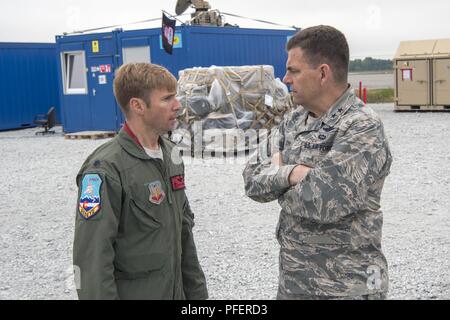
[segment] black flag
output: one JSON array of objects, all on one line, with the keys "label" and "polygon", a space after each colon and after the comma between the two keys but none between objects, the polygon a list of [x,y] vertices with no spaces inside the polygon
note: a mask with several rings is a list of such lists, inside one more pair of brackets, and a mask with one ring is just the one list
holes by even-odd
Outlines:
[{"label": "black flag", "polygon": [[173,20],[166,16],[164,12],[163,11],[162,24],[162,43],[165,50],[168,54],[172,54],[172,53],[175,31],[176,20]]}]

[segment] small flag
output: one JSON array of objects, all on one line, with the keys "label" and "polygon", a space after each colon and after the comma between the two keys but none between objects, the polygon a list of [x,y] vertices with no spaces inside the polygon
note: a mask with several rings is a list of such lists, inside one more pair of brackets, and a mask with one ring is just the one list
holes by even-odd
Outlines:
[{"label": "small flag", "polygon": [[163,46],[165,50],[168,54],[172,54],[172,52],[174,41],[175,30],[176,20],[171,19],[165,15],[164,11],[163,13],[162,22],[162,40]]}]

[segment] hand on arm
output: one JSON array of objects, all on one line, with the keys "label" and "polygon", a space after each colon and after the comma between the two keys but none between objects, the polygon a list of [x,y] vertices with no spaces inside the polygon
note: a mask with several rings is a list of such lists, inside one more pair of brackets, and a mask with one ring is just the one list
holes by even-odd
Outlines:
[{"label": "hand on arm", "polygon": [[311,168],[303,165],[297,165],[291,172],[289,176],[289,182],[290,186],[294,186],[296,185],[304,179],[307,175],[310,172]]},{"label": "hand on arm", "polygon": [[[312,168],[302,165],[297,165],[291,172],[289,176],[289,182],[290,186],[294,186],[300,182],[304,179],[311,169]],[[272,165],[281,167],[283,164],[281,154],[280,152],[276,152],[272,157],[271,161]]]},{"label": "hand on arm", "polygon": [[290,186],[288,180],[288,176],[295,165],[283,165],[280,152],[275,152],[275,150],[282,150],[283,144],[284,144],[283,123],[281,123],[278,129],[272,135],[276,138],[271,139],[271,149],[274,153],[271,158],[260,157],[257,153],[250,160],[244,170],[243,175],[246,195],[252,199],[259,202],[269,202],[278,199]]},{"label": "hand on arm", "polygon": [[274,154],[273,155],[271,160],[271,164],[277,166],[282,166],[283,164],[281,154],[282,153],[278,152]]}]

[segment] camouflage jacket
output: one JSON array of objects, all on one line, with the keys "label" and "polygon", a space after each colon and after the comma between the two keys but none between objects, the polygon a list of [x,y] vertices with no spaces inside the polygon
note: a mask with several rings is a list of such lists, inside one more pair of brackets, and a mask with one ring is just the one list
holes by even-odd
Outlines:
[{"label": "camouflage jacket", "polygon": [[[314,122],[307,123],[308,111],[300,107],[285,116],[274,134],[272,148],[281,153],[283,165],[279,167],[271,164],[271,159],[249,161],[243,173],[246,194],[255,201],[268,202],[277,199],[282,209],[280,215],[276,233],[280,247],[280,287],[287,295],[353,296],[388,292],[388,275],[387,262],[381,250],[382,216],[380,209],[380,198],[384,181],[390,170],[392,158],[381,120],[348,89],[329,110]],[[289,174],[298,163],[312,168],[304,180],[293,187],[289,186]]]}]

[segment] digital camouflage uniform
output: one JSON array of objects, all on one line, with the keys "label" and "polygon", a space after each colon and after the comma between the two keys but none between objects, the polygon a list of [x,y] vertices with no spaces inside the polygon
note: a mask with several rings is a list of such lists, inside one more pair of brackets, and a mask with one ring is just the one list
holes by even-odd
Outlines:
[{"label": "digital camouflage uniform", "polygon": [[184,189],[184,165],[180,162],[174,163],[171,156],[174,145],[164,138],[159,138],[164,160],[150,158],[139,144],[132,133],[122,129],[117,137],[101,146],[88,157],[78,174],[79,200],[76,217],[73,259],[79,282],[78,295],[80,299],[204,299],[208,297],[205,278],[198,260],[192,232],[194,220]]},{"label": "digital camouflage uniform", "polygon": [[[385,178],[389,172],[392,159],[381,120],[348,89],[328,111],[314,122],[306,124],[309,112],[301,107],[286,115],[274,134],[272,147],[274,152],[281,152],[283,166],[271,165],[271,158],[249,162],[243,172],[246,194],[255,201],[266,202],[278,199],[281,209],[276,235],[280,246],[278,299],[292,299],[305,297],[328,298],[351,298],[358,299],[384,297],[388,290],[388,266],[381,249],[382,223],[382,213],[380,209],[380,197]],[[304,179],[294,187],[290,187],[288,179],[293,168],[300,163],[313,168]]]}]

